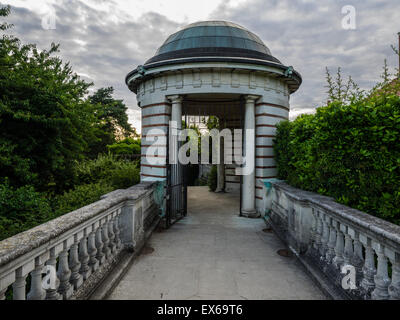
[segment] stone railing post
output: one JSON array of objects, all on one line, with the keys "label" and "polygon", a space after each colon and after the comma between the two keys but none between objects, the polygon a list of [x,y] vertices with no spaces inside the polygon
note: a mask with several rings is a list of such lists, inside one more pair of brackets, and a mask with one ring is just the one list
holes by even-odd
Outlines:
[{"label": "stone railing post", "polygon": [[353,257],[354,252],[353,249],[353,242],[351,237],[349,233],[349,229],[348,226],[345,226],[345,242],[343,256],[344,260],[344,264],[349,265],[351,264],[351,261]]},{"label": "stone railing post", "polygon": [[92,224],[90,228],[90,232],[88,238],[88,247],[89,261],[89,265],[91,269],[92,273],[96,271],[97,270],[99,266],[99,262],[96,257],[97,253],[96,242],[96,225],[98,224]]},{"label": "stone railing post", "polygon": [[73,284],[75,290],[76,290],[82,285],[83,281],[82,275],[79,272],[81,265],[81,264],[78,257],[78,236],[76,233],[74,236],[74,241],[70,249],[69,261],[69,265],[71,272],[70,282]]},{"label": "stone railing post", "polygon": [[102,233],[101,220],[97,226],[96,235],[96,246],[97,252],[96,259],[98,260],[99,264],[103,264],[105,261],[105,256],[103,252],[103,248]]},{"label": "stone railing post", "polygon": [[109,245],[110,245],[110,241],[108,235],[108,218],[105,218],[103,222],[102,229],[102,233],[103,249],[103,253],[106,259],[108,260],[111,256],[111,251]]},{"label": "stone railing post", "polygon": [[377,272],[374,278],[375,284],[375,288],[370,297],[375,300],[384,300],[389,299],[389,295],[388,288],[390,284],[390,280],[388,276],[388,262],[387,258],[385,254],[385,248],[382,244],[378,244],[378,248],[376,251],[378,258]]},{"label": "stone railing post", "polygon": [[331,264],[333,259],[335,256],[336,235],[336,231],[334,227],[335,222],[333,219],[328,217],[329,238],[329,240],[327,246],[328,248],[326,254],[326,262],[327,264]]},{"label": "stone railing post", "polygon": [[336,221],[335,223],[335,227],[337,236],[335,248],[335,256],[333,260],[333,264],[339,271],[340,273],[340,269],[344,262],[343,254],[344,248],[344,236],[342,231],[341,230],[341,226],[340,222]]},{"label": "stone railing post", "polygon": [[118,208],[118,213],[114,220],[114,231],[115,235],[116,243],[117,250],[120,250],[122,247],[122,243],[120,235],[121,231],[120,230],[119,223],[120,225],[121,211],[123,210],[119,209]]},{"label": "stone railing post", "polygon": [[390,286],[389,287],[389,293],[392,300],[400,300],[400,253],[396,252],[395,251],[393,259],[391,260],[392,266],[392,281]]},{"label": "stone railing post", "polygon": [[27,296],[28,301],[29,300],[44,300],[46,295],[46,292],[42,286],[42,274],[45,261],[49,258],[49,254],[48,252],[44,254],[43,254],[35,259],[35,268],[31,273],[31,287],[30,291]]},{"label": "stone railing post", "polygon": [[84,280],[88,279],[91,274],[92,271],[90,265],[89,267],[89,262],[90,258],[88,252],[88,232],[89,228],[85,228],[83,237],[80,241],[79,246],[79,258],[81,265],[79,272],[82,276]]},{"label": "stone railing post", "polygon": [[13,299],[16,300],[25,300],[26,298],[26,279],[30,271],[31,272],[34,268],[34,263],[29,263],[29,264],[18,268],[16,271],[15,283],[14,281],[13,286]]},{"label": "stone railing post", "polygon": [[[53,288],[49,287],[46,291],[46,300],[61,300],[62,296],[58,293],[58,290],[60,285],[60,281],[57,275],[56,273],[56,280]],[[46,263],[46,265],[50,266],[56,270],[57,261],[57,257],[60,251],[61,250],[57,248],[60,246],[55,246],[57,247],[53,247],[50,251],[50,258]]]},{"label": "stone railing post", "polygon": [[375,287],[374,277],[376,273],[375,263],[374,256],[374,252],[372,248],[372,240],[369,238],[367,238],[367,242],[365,246],[365,262],[363,268],[363,278],[361,282],[361,288],[362,286],[364,292],[365,298],[368,298],[370,294]]},{"label": "stone railing post", "polygon": [[69,269],[68,258],[68,240],[65,240],[63,244],[63,251],[60,253],[59,258],[59,265],[57,274],[60,281],[59,291],[62,295],[64,299],[69,299],[73,292],[73,288],[69,282],[71,274],[71,270]]}]

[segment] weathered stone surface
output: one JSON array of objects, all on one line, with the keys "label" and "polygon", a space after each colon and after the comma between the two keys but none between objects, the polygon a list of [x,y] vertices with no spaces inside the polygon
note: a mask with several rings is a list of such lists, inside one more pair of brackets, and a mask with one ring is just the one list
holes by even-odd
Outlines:
[{"label": "weathered stone surface", "polygon": [[76,227],[110,208],[120,204],[122,206],[125,201],[136,200],[146,195],[152,183],[139,184],[135,187],[124,190],[116,190],[112,195],[84,207],[78,209],[31,229],[4,240],[0,242],[0,268],[9,262],[53,240],[55,240],[64,233]]}]

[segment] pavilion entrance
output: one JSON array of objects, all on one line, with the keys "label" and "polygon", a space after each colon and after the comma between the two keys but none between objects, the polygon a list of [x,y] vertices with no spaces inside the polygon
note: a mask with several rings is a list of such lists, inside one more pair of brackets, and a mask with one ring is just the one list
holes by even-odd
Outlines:
[{"label": "pavilion entrance", "polygon": [[[175,118],[181,118],[181,122],[177,124],[177,131],[188,128],[194,128],[200,136],[205,136],[209,134],[209,129],[213,128],[219,130],[227,129],[232,133],[231,142],[226,141],[222,136],[218,136],[218,148],[213,150],[213,145],[211,137],[209,143],[210,147],[208,161],[204,164],[201,155],[201,147],[199,146],[198,159],[197,164],[183,164],[178,161],[175,163],[171,163],[170,158],[176,156],[175,146],[179,148],[187,142],[185,141],[175,141],[170,137],[172,128],[168,129],[167,176],[166,200],[167,207],[164,226],[168,228],[174,223],[187,215],[188,200],[188,196],[187,192],[188,188],[190,171],[195,166],[206,166],[215,165],[217,168],[217,184],[216,193],[229,193],[236,194],[240,201],[237,209],[240,213],[242,194],[242,180],[241,176],[235,174],[235,169],[240,165],[235,162],[235,155],[242,155],[242,151],[243,139],[242,135],[235,136],[235,129],[243,129],[244,117],[244,99],[241,95],[231,94],[190,94],[179,98],[181,107]],[[219,159],[218,163],[213,164],[212,152],[219,152]],[[172,111],[172,120],[174,119],[174,111]],[[226,145],[226,143],[230,143],[232,146]]]}]

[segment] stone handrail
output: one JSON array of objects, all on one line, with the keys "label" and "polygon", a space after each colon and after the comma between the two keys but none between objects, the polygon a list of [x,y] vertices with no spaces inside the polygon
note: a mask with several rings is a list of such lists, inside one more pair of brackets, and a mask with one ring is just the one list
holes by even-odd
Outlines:
[{"label": "stone handrail", "polygon": [[[53,300],[79,298],[88,294],[105,276],[118,261],[123,252],[135,250],[142,246],[146,230],[146,221],[154,221],[158,214],[153,197],[154,183],[142,183],[124,190],[118,190],[103,196],[101,200],[71,212],[0,242],[0,300],[5,299],[5,294],[11,291],[13,300],[41,300],[46,299]],[[30,276],[30,289],[27,293],[27,280]]]},{"label": "stone handrail", "polygon": [[[335,202],[332,198],[301,190],[290,186],[282,181],[268,181],[272,187],[264,193],[264,203],[269,222],[281,238],[300,259],[308,270],[313,273],[319,282],[325,282],[325,287],[333,297],[344,299],[400,299],[400,226],[388,222],[360,211]],[[355,281],[351,284],[351,273],[354,269]],[[348,282],[343,284],[344,276]]]}]

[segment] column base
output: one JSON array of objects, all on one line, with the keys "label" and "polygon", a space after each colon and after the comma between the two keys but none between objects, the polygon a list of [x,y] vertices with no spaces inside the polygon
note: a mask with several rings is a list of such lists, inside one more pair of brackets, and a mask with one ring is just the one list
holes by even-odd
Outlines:
[{"label": "column base", "polygon": [[260,214],[255,211],[257,210],[242,210],[241,212],[241,216],[249,218],[260,218],[261,216]]},{"label": "column base", "polygon": [[222,193],[226,191],[223,189],[218,189],[218,188],[213,192],[218,193]]}]

